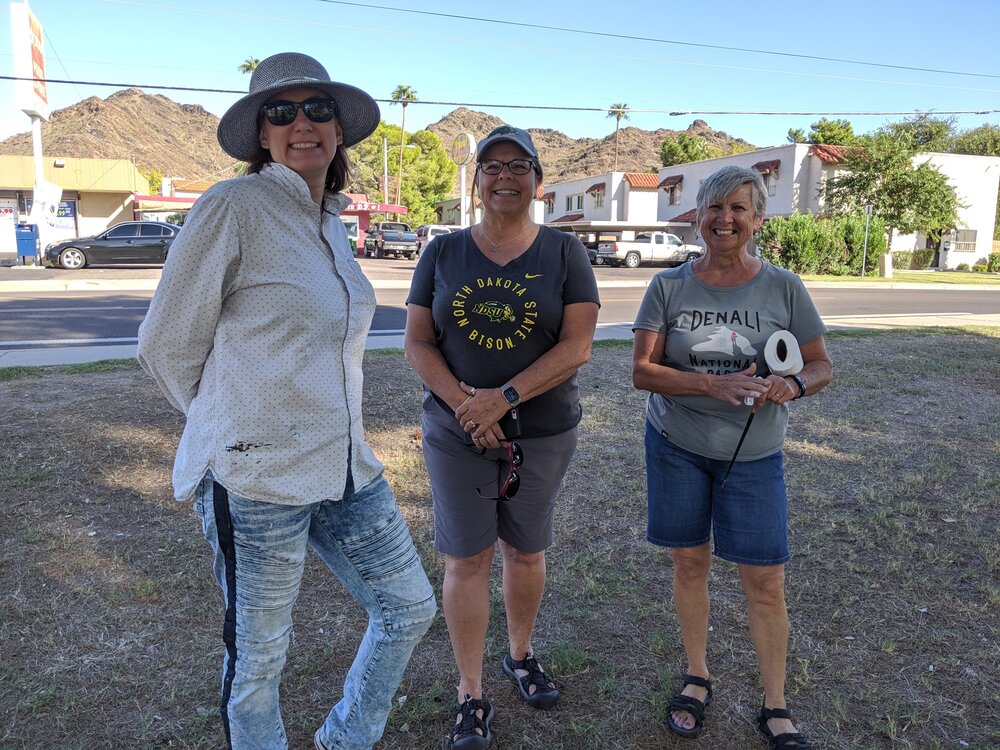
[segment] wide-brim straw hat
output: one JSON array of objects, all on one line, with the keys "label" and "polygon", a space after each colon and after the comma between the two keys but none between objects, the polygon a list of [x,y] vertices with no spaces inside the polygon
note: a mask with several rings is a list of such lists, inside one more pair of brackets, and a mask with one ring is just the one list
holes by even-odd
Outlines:
[{"label": "wide-brim straw hat", "polygon": [[217,133],[219,144],[228,155],[243,161],[251,161],[260,151],[259,130],[259,114],[263,105],[282,91],[300,87],[313,88],[327,93],[335,102],[337,109],[337,120],[343,132],[343,146],[348,147],[359,142],[375,131],[380,121],[380,110],[374,99],[359,88],[331,80],[325,68],[314,58],[301,53],[287,52],[270,56],[258,64],[251,77],[248,94],[232,105],[220,120]]}]

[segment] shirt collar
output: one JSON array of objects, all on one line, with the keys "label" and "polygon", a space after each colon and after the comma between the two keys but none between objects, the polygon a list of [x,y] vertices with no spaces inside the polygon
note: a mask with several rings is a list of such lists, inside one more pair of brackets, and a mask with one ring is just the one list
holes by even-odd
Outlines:
[{"label": "shirt collar", "polygon": [[[298,173],[285,165],[274,162],[269,162],[263,166],[260,175],[294,191],[303,199],[314,205],[307,183]],[[351,203],[351,199],[339,192],[327,191],[324,196],[324,210],[337,216]]]}]

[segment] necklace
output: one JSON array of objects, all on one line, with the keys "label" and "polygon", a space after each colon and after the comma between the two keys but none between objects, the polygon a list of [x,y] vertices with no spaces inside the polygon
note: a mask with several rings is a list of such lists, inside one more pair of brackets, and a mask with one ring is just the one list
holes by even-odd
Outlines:
[{"label": "necklace", "polygon": [[498,253],[500,248],[506,245],[513,243],[522,238],[536,227],[534,224],[530,224],[526,230],[512,239],[499,243],[493,241],[486,232],[483,225],[479,223],[478,227],[481,233],[491,246],[491,252],[494,254]]}]

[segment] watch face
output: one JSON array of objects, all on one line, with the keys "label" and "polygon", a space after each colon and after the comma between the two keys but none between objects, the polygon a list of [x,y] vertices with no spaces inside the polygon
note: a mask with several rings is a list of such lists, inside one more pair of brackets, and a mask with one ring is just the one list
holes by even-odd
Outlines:
[{"label": "watch face", "polygon": [[519,395],[516,389],[512,386],[511,386],[503,390],[503,395],[507,402],[512,405],[516,404],[519,400]]}]

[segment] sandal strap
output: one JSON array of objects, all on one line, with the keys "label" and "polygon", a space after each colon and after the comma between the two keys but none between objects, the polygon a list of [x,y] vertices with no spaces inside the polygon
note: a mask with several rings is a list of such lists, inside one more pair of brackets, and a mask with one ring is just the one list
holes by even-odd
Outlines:
[{"label": "sandal strap", "polygon": [[758,720],[761,723],[766,723],[769,719],[776,718],[791,720],[792,717],[790,709],[774,708],[767,708],[761,707]]},{"label": "sandal strap", "polygon": [[712,681],[709,679],[685,673],[681,675],[684,686],[690,684],[707,689],[711,695],[712,687]]},{"label": "sandal strap", "polygon": [[533,684],[537,687],[535,693],[549,692],[558,689],[549,684],[551,680],[538,663],[537,659],[532,655],[526,655],[524,659],[519,661],[513,659],[508,656],[508,661],[509,667],[513,670],[521,669],[526,670],[528,674],[518,678],[525,691],[530,694],[529,686]]},{"label": "sandal strap", "polygon": [[[490,705],[483,699],[474,699],[467,695],[465,701],[461,704],[456,704],[455,711],[461,713],[461,720],[454,725],[451,737],[453,742],[467,736],[474,735],[486,737],[488,733],[488,727],[484,719],[489,715]],[[477,714],[477,710],[482,710],[484,715],[481,719]]]},{"label": "sandal strap", "polygon": [[688,713],[695,719],[696,725],[700,725],[705,716],[706,704],[696,698],[682,694],[677,694],[672,699],[668,708],[668,712],[681,711]]},{"label": "sandal strap", "polygon": [[769,738],[770,747],[776,750],[810,750],[813,746],[802,733],[783,733]]}]

